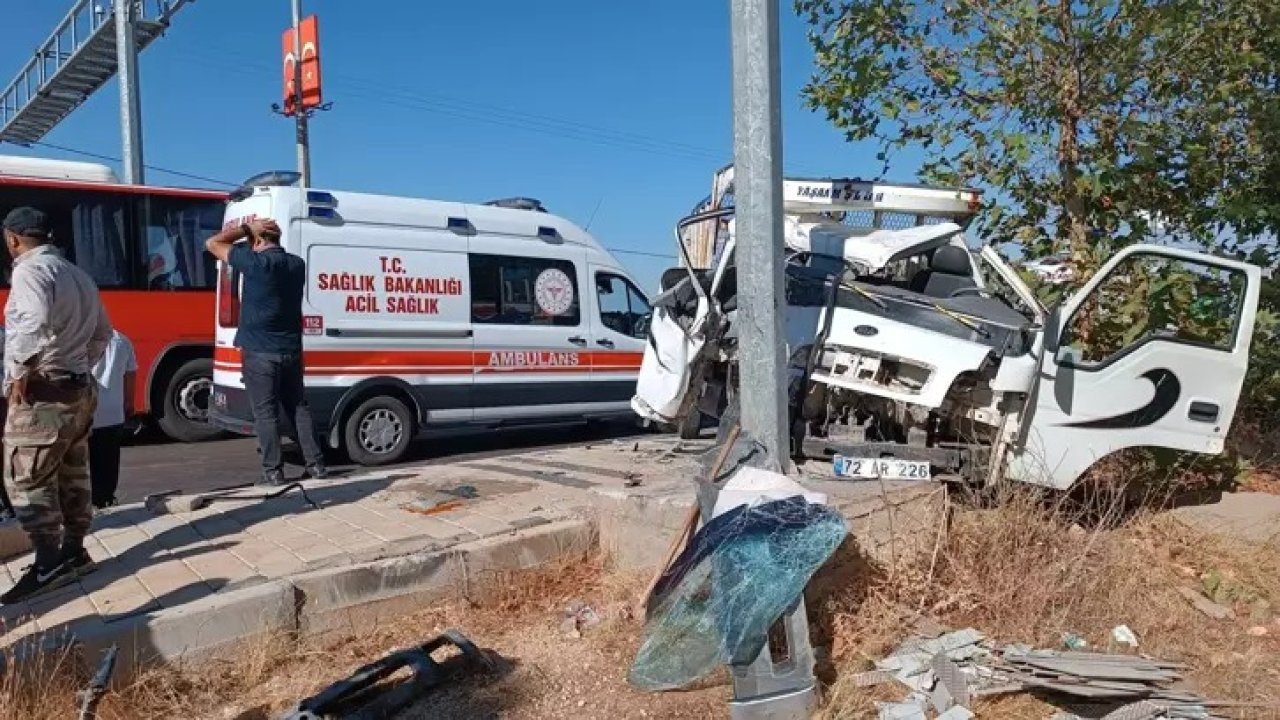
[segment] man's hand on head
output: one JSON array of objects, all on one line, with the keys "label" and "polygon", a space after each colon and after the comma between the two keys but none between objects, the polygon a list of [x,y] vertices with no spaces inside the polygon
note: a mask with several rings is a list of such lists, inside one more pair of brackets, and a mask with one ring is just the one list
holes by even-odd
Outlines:
[{"label": "man's hand on head", "polygon": [[256,219],[249,223],[249,228],[254,238],[261,238],[265,235],[272,236],[277,239],[282,235],[279,225],[273,219],[267,218]]}]

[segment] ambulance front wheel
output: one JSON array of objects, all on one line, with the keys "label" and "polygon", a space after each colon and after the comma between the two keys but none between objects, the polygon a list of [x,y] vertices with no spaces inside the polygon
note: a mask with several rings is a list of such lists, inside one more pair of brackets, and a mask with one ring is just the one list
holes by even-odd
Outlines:
[{"label": "ambulance front wheel", "polygon": [[376,396],[363,401],[348,415],[344,430],[344,441],[348,456],[357,464],[367,466],[383,465],[399,461],[406,453],[412,440],[414,432],[414,416],[410,409],[398,398],[387,396]]}]

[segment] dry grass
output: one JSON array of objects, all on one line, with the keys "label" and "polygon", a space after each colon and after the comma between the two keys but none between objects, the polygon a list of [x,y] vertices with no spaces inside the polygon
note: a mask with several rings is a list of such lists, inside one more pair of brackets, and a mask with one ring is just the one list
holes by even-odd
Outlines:
[{"label": "dry grass", "polygon": [[77,717],[78,709],[76,691],[87,685],[88,678],[81,670],[81,665],[75,652],[69,649],[54,650],[46,652],[30,652],[33,644],[23,642],[18,651],[25,658],[16,663],[13,651],[6,653],[3,658],[5,671],[0,680],[0,718],[32,718],[36,720],[48,720]]},{"label": "dry grass", "polygon": [[[628,688],[624,677],[639,640],[640,623],[632,617],[629,605],[646,578],[608,571],[599,556],[577,556],[534,570],[496,574],[485,579],[485,588],[471,587],[467,597],[441,603],[375,628],[363,628],[300,640],[289,636],[264,637],[241,646],[231,657],[189,665],[148,669],[126,686],[114,688],[98,706],[101,720],[186,717],[228,720],[265,720],[279,716],[293,704],[360,666],[393,650],[419,644],[449,628],[457,628],[483,648],[497,654],[501,671],[495,675],[467,677],[443,687],[400,715],[407,720],[420,717],[513,718],[608,717],[685,718],[714,717],[722,713],[728,695],[723,686],[657,697]],[[23,673],[7,675],[0,687],[0,719],[61,720],[75,716],[75,691],[85,683],[71,657],[46,656],[43,665],[28,665]],[[561,628],[565,607],[574,600],[586,601],[603,619],[600,625],[582,631],[582,638],[567,637]]]},{"label": "dry grass", "polygon": [[[1047,506],[1041,498],[1022,492],[1001,498],[994,508],[957,511],[932,573],[918,567],[897,572],[892,583],[874,574],[864,579],[872,587],[846,596],[827,596],[823,608],[830,618],[834,664],[842,673],[863,670],[910,633],[910,625],[924,615],[954,628],[975,627],[999,640],[1060,648],[1064,631],[1076,633],[1104,651],[1124,652],[1111,641],[1111,628],[1125,623],[1139,635],[1142,653],[1186,663],[1192,683],[1210,698],[1263,703],[1280,703],[1280,566],[1280,547],[1259,547],[1199,533],[1168,516],[1124,516],[1118,499],[1100,513],[1098,503]],[[874,717],[873,704],[862,689],[849,687],[838,678],[830,687],[825,719]],[[1183,585],[1202,590],[1216,589],[1216,600],[1235,607],[1236,620],[1214,621],[1195,610],[1176,590]],[[1003,718],[1046,718],[1047,705],[1024,695],[987,704],[984,715]],[[1241,717],[1273,717],[1255,708]],[[1250,627],[1267,627],[1266,636],[1250,635]]]},{"label": "dry grass", "polygon": [[[827,686],[823,720],[875,717],[875,701],[902,698],[896,687],[855,688],[846,677],[869,667],[924,623],[977,628],[998,640],[1058,648],[1063,632],[1076,632],[1102,651],[1126,651],[1109,640],[1112,627],[1125,623],[1139,635],[1142,653],[1186,663],[1191,683],[1209,698],[1280,704],[1280,547],[1251,545],[1197,532],[1169,516],[1123,512],[1122,493],[1048,505],[1042,496],[1021,491],[986,503],[958,503],[935,555],[887,573],[862,557],[853,541],[845,543],[807,591],[815,644],[827,649],[818,671]],[[298,641],[290,637],[267,638],[242,649],[233,660],[151,670],[107,696],[100,707],[102,720],[183,716],[244,720],[275,717],[292,703],[369,660],[455,627],[507,660],[503,674],[460,681],[431,695],[403,717],[622,718],[723,718],[728,692],[721,681],[688,693],[644,694],[627,687],[624,677],[639,639],[640,624],[628,605],[647,577],[611,573],[597,556],[578,556],[541,569],[487,577],[484,589],[381,626]],[[52,653],[0,681],[0,718],[60,719],[74,716],[74,691],[85,683],[71,657]],[[977,709],[982,717],[1044,720],[1054,709],[1032,696],[1019,695],[986,702]],[[560,630],[564,607],[572,600],[587,601],[604,621],[575,640]],[[1194,610],[1178,593],[1179,586],[1192,587],[1235,609],[1236,619],[1215,621]],[[1256,708],[1239,717],[1280,717]]]}]

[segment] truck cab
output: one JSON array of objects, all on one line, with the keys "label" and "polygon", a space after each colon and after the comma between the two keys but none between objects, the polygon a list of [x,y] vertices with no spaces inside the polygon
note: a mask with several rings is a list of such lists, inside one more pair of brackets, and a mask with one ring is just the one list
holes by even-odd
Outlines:
[{"label": "truck cab", "polygon": [[[839,180],[785,180],[784,189],[785,232],[778,249],[787,255],[785,324],[791,368],[783,381],[791,390],[792,450],[797,459],[831,462],[835,474],[858,478],[922,479],[936,477],[986,485],[1008,479],[1060,489],[1070,488],[1099,458],[1132,447],[1163,447],[1210,454],[1221,453],[1245,375],[1261,280],[1258,266],[1166,246],[1138,245],[1123,248],[1062,305],[1047,310],[994,247],[971,250],[964,228],[978,205],[977,191]],[[656,298],[651,337],[632,405],[643,418],[688,427],[691,414],[714,414],[736,390],[736,300],[729,291],[734,259],[732,209],[705,208],[678,227],[715,221],[723,231],[677,234],[682,240],[716,238],[711,268],[698,269],[682,241],[685,277],[668,274],[668,290]],[[915,219],[894,229],[882,221],[891,215]],[[858,212],[870,223],[848,222]]]}]

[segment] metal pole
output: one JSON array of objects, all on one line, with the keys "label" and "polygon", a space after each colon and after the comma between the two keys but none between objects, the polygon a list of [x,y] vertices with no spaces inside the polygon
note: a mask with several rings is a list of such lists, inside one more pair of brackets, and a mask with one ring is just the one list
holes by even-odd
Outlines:
[{"label": "metal pole", "polygon": [[310,186],[309,132],[307,115],[303,108],[302,69],[302,44],[300,34],[301,0],[291,0],[292,11],[294,70],[294,105],[296,128],[296,138],[298,162],[298,170],[301,175],[301,187],[306,188]]},{"label": "metal pole", "polygon": [[740,317],[741,423],[743,430],[764,445],[775,470],[788,468],[789,450],[786,357],[781,307],[784,298],[780,73],[778,0],[731,0],[734,133],[736,245]]},{"label": "metal pole", "polygon": [[115,0],[115,23],[120,102],[120,122],[122,141],[122,168],[124,182],[128,184],[143,184],[144,177],[143,149],[137,59],[137,47],[134,34],[135,0]]}]

